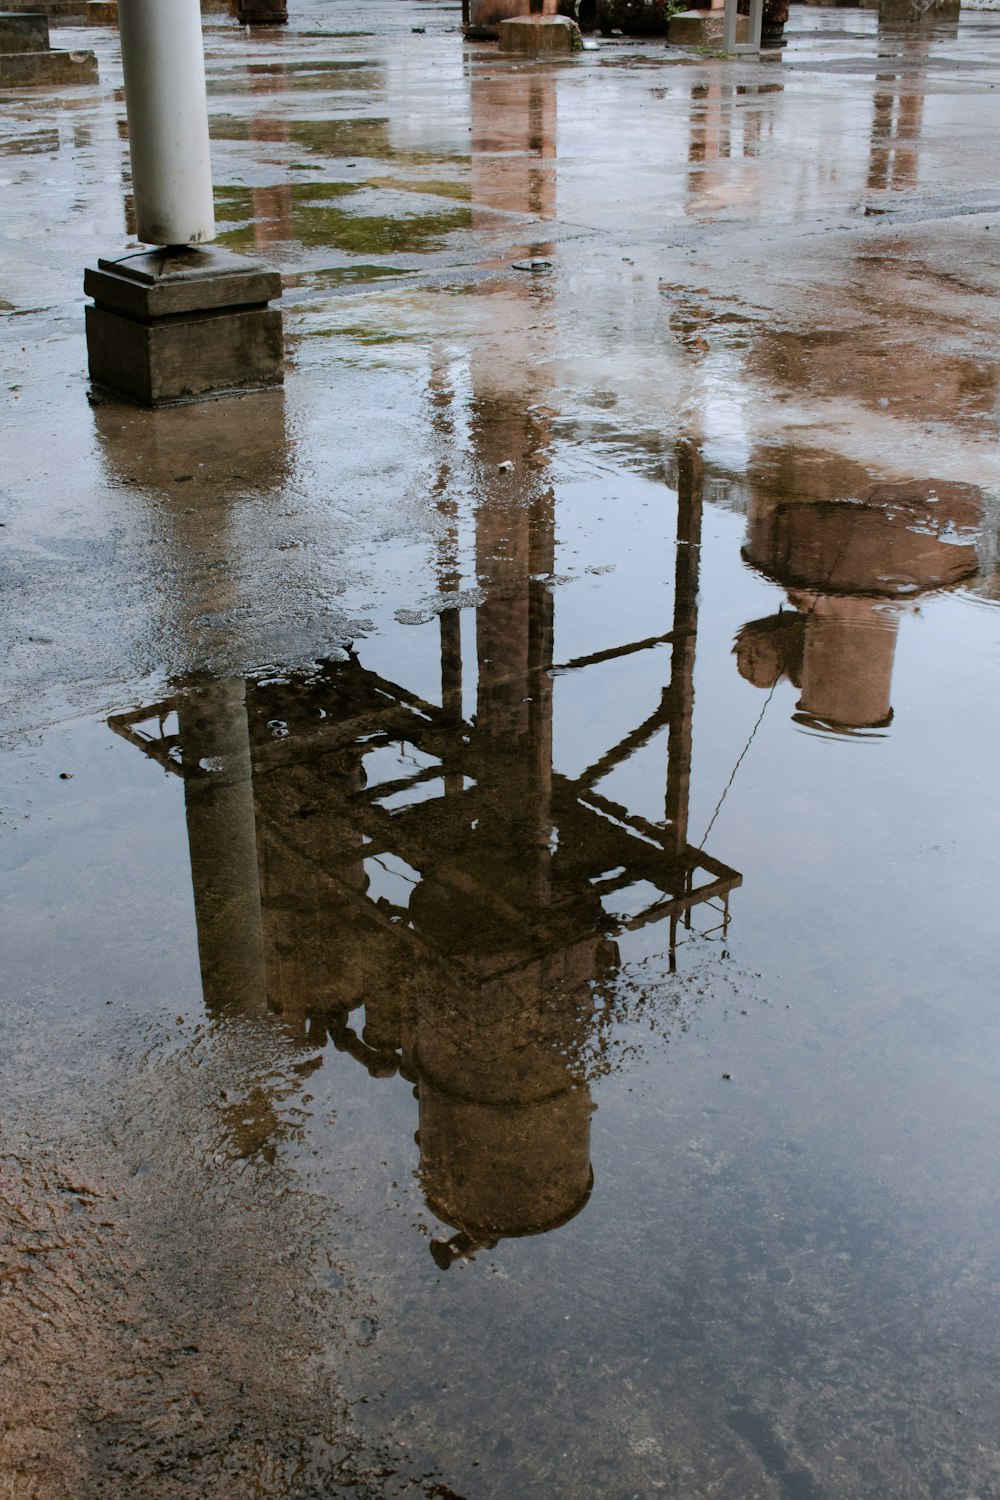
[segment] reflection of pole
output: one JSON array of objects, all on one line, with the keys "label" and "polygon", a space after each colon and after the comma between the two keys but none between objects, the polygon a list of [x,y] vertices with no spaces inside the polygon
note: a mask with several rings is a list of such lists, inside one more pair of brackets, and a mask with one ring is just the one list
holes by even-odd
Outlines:
[{"label": "reflection of pole", "polygon": [[178,699],[179,731],[186,761],[185,805],[204,999],[209,1011],[261,1012],[266,1009],[261,908],[248,724],[242,680],[216,681]]},{"label": "reflection of pole", "polygon": [[119,21],[132,168],[139,239],[158,246],[183,246],[212,240],[215,234],[200,0],[119,0]]},{"label": "reflection of pole", "polygon": [[442,707],[449,720],[457,724],[462,720],[462,672],[461,611],[457,608],[442,609],[439,616],[441,652]]},{"label": "reflection of pole", "polygon": [[677,444],[678,502],[674,613],[669,695],[668,758],[665,814],[670,827],[674,857],[680,862],[688,842],[688,813],[692,753],[693,679],[695,656],[702,510],[702,461],[700,453],[691,443],[684,441]]}]

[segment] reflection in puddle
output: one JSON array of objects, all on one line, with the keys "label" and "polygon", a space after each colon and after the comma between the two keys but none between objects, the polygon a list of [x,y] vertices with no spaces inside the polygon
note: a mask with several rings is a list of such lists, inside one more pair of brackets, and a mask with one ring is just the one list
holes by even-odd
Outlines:
[{"label": "reflection in puddle", "polygon": [[892,722],[891,685],[900,613],[927,592],[954,587],[978,573],[977,546],[983,499],[974,486],[930,481],[923,483],[878,485],[863,500],[783,500],[755,494],[751,502],[745,558],[785,589],[795,610],[748,623],[740,632],[734,649],[741,675],[759,687],[773,689],[784,676],[800,690],[796,719],[805,725],[842,732],[879,730]]},{"label": "reflection in puddle", "polygon": [[[620,933],[661,925],[671,969],[680,932],[700,905],[724,935],[739,874],[687,840],[701,505],[696,458],[683,449],[673,629],[656,641],[611,646],[569,666],[552,661],[555,596],[534,565],[552,550],[553,509],[546,491],[514,521],[523,531],[522,572],[501,551],[511,516],[484,508],[479,515],[480,557],[500,557],[498,586],[476,610],[478,684],[475,717],[460,716],[462,656],[455,648],[459,609],[444,607],[439,614],[442,707],[365,667],[357,653],[303,676],[184,684],[164,702],[112,718],[112,727],[183,781],[204,1001],[213,1016],[272,1014],[310,1047],[329,1040],[380,1079],[398,1075],[415,1086],[419,1110],[420,1176],[429,1207],[455,1234],[431,1246],[440,1265],[511,1236],[543,1233],[578,1214],[591,1191],[589,1058],[601,1050],[602,1013],[594,997],[616,971]],[[615,746],[575,776],[553,770],[553,679],[557,672],[627,659],[667,643],[671,668],[658,709],[642,724],[622,726]],[[642,819],[598,789],[608,774],[666,730],[668,739],[664,821]]]}]

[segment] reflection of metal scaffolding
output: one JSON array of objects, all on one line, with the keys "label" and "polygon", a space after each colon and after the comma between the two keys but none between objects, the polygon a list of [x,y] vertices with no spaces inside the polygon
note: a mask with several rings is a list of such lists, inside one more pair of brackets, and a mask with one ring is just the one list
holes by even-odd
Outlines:
[{"label": "reflection of metal scaffolding", "polygon": [[[443,708],[362,667],[355,655],[303,681],[250,683],[246,709],[249,755],[234,757],[231,714],[211,707],[232,685],[196,686],[163,703],[112,717],[111,726],[167,769],[193,782],[188,809],[224,782],[253,778],[253,822],[297,856],[316,863],[315,841],[298,837],[302,827],[284,816],[284,801],[260,790],[288,768],[310,767],[311,793],[324,800],[323,826],[340,830],[341,855],[325,841],[320,858],[323,875],[379,925],[404,923],[414,939],[439,953],[451,946],[439,920],[424,924],[389,894],[370,901],[354,880],[342,885],[339,867],[389,856],[435,887],[434,911],[450,901],[463,931],[461,948],[476,945],[461,916],[468,904],[504,931],[503,952],[519,962],[581,942],[603,925],[606,936],[669,918],[671,967],[679,922],[689,926],[693,907],[716,902],[724,931],[730,891],[742,882],[738,873],[687,841],[700,507],[692,476],[682,474],[673,629],[666,634],[558,664],[543,659],[533,671],[545,678],[670,644],[671,678],[655,711],[580,774],[570,778],[481,739],[477,726],[455,716],[455,662],[447,610],[442,616]],[[601,793],[598,783],[665,729],[669,735],[665,821],[653,824]],[[366,760],[378,746],[405,748],[398,775],[366,785]],[[537,800],[539,781],[545,790],[544,827],[525,826],[524,809]],[[492,681],[493,696],[506,685]]]},{"label": "reflection of metal scaffolding", "polygon": [[[483,557],[511,553],[477,612],[478,713],[463,719],[458,610],[441,611],[441,707],[363,667],[355,654],[305,677],[192,683],[162,704],[114,716],[111,727],[183,781],[205,1004],[213,1015],[276,1012],[314,1046],[329,1038],[379,1077],[399,1072],[418,1086],[422,1183],[430,1207],[458,1233],[432,1248],[441,1265],[505,1236],[543,1232],[578,1214],[591,1191],[589,1053],[602,1045],[592,989],[616,969],[618,934],[666,920],[672,968],[679,929],[699,904],[711,905],[726,930],[729,894],[742,877],[687,841],[701,500],[695,457],[681,450],[674,622],[666,634],[558,664],[552,660],[553,596],[536,564],[552,553],[551,493],[535,493],[530,505],[481,510],[476,531]],[[665,645],[671,648],[670,680],[655,711],[579,775],[559,775],[552,766],[553,679]],[[599,787],[608,774],[665,730],[668,744],[665,819],[652,823],[607,797]],[[363,1005],[361,1034],[348,1020]]]}]

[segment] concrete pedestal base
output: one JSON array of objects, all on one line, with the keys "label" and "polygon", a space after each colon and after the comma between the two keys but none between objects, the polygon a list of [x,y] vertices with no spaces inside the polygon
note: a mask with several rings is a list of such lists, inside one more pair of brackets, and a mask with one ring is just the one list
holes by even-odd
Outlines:
[{"label": "concrete pedestal base", "polygon": [[90,377],[96,385],[145,406],[156,407],[279,385],[283,382],[282,314],[267,304],[282,293],[279,274],[220,250],[157,250],[120,262],[102,260],[85,274],[84,289],[95,301],[85,309]]},{"label": "concrete pedestal base", "polygon": [[8,13],[35,13],[50,17],[84,17],[86,9],[86,0],[3,0],[3,10]]},{"label": "concrete pedestal base", "polygon": [[4,89],[49,85],[73,85],[94,82],[99,78],[95,53],[88,51],[72,52],[49,51],[0,54],[0,88]]},{"label": "concrete pedestal base", "polygon": [[242,24],[261,25],[275,25],[286,24],[288,20],[288,10],[285,0],[236,0],[232,8],[238,21]]},{"label": "concrete pedestal base", "polygon": [[[691,10],[670,17],[668,32],[668,43],[683,47],[706,47],[720,50],[723,44],[724,17],[722,9],[709,11]],[[749,34],[749,18],[740,15],[737,19],[736,38],[737,44],[747,42]]]},{"label": "concrete pedestal base", "polygon": [[653,36],[667,35],[669,0],[598,0],[595,12],[596,24],[605,36],[619,29],[625,35]]},{"label": "concrete pedestal base", "polygon": [[118,9],[117,0],[88,0],[86,12],[86,19],[89,24],[118,24]]},{"label": "concrete pedestal base", "polygon": [[91,51],[66,52],[50,50],[48,16],[40,9],[36,12],[16,11],[0,11],[0,88],[17,88],[40,85],[69,85],[96,81],[98,74],[95,55]]},{"label": "concrete pedestal base", "polygon": [[880,21],[892,24],[932,24],[939,21],[957,20],[960,15],[960,0],[932,0],[928,5],[927,0],[880,0],[878,7]]},{"label": "concrete pedestal base", "polygon": [[570,55],[582,49],[582,38],[578,25],[568,18],[556,15],[529,15],[501,21],[499,28],[499,52],[532,57],[542,57]]},{"label": "concrete pedestal base", "polygon": [[0,12],[0,54],[19,54],[31,52],[47,52],[50,48],[48,18],[42,13],[14,13]]}]

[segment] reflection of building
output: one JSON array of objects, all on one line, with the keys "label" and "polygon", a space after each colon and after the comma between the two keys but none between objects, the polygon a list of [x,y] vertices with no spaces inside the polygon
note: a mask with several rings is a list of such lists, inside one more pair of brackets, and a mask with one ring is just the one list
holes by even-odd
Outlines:
[{"label": "reflection of building", "polygon": [[751,501],[745,558],[785,588],[795,611],[752,622],[739,633],[735,649],[741,675],[763,688],[771,688],[785,675],[800,689],[799,714],[803,721],[839,730],[878,729],[891,721],[891,684],[899,617],[908,602],[931,590],[953,586],[976,573],[978,562],[973,538],[980,519],[980,494],[973,486],[931,481],[874,486],[863,500],[817,498],[777,499],[757,493]]}]

